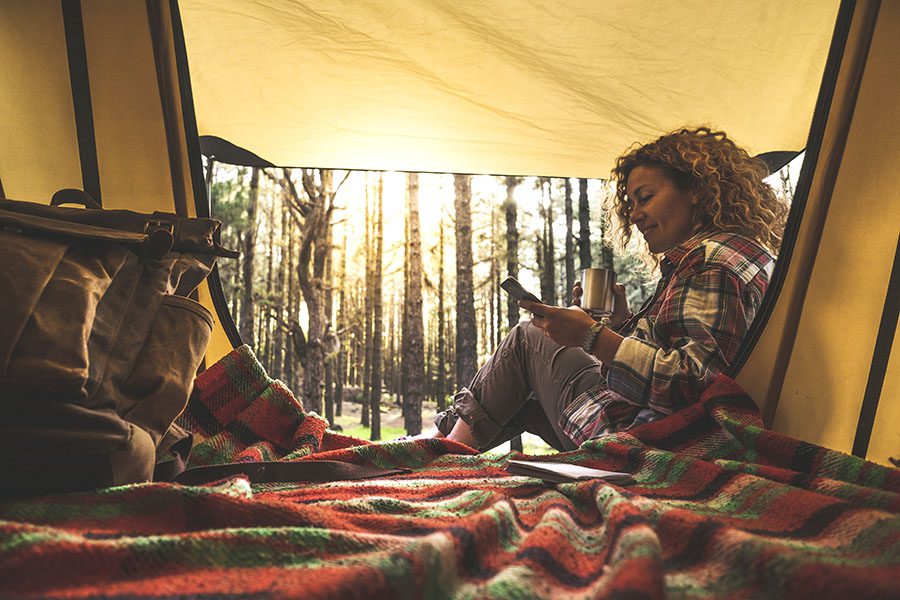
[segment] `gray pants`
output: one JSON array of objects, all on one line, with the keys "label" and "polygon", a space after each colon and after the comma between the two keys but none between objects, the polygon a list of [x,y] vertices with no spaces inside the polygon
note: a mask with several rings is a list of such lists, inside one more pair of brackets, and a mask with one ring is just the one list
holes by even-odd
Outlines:
[{"label": "gray pants", "polygon": [[605,382],[601,362],[579,349],[559,346],[528,321],[515,326],[501,343],[493,355],[479,370],[468,388],[462,388],[454,397],[453,406],[437,415],[434,422],[440,431],[447,435],[459,417],[468,424],[480,450],[490,449],[526,431],[536,434],[558,450],[571,450],[577,447],[564,433],[557,422],[565,408],[582,393]]}]

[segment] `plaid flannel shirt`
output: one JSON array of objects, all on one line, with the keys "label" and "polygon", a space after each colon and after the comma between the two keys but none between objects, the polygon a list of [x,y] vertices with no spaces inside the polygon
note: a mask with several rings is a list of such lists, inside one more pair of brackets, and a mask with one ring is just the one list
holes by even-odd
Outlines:
[{"label": "plaid flannel shirt", "polygon": [[577,444],[597,436],[625,429],[666,416],[698,399],[700,392],[731,363],[761,303],[774,267],[774,257],[756,242],[737,234],[704,232],[666,253],[660,264],[662,276],[653,295],[618,331],[624,338],[611,364],[605,366],[606,383],[579,395],[560,416],[560,427]]}]

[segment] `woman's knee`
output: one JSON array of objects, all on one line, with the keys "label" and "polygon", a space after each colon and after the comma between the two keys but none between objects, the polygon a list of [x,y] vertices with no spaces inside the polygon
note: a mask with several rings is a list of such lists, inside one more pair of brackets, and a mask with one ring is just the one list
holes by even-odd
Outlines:
[{"label": "woman's knee", "polygon": [[531,354],[538,356],[545,356],[547,360],[546,367],[550,367],[550,361],[556,352],[564,347],[556,343],[539,328],[531,324],[531,321],[520,322],[517,326],[520,342]]}]

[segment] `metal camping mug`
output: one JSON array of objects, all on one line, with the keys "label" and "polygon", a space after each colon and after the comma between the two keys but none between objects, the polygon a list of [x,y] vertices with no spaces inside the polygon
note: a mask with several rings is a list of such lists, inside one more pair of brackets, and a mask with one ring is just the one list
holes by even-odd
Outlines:
[{"label": "metal camping mug", "polygon": [[608,268],[588,268],[582,270],[581,279],[583,294],[581,301],[581,307],[587,310],[594,316],[610,316],[614,309],[614,295],[615,271]]}]

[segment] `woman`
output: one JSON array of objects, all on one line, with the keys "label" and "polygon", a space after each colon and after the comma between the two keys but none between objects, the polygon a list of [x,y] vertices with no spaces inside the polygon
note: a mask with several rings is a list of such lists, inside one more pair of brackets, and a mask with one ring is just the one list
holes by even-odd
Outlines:
[{"label": "woman", "polygon": [[562,308],[524,301],[519,305],[533,313],[532,321],[515,326],[468,386],[456,393],[452,407],[435,417],[436,428],[425,436],[449,438],[485,451],[525,431],[536,433],[558,450],[572,450],[589,438],[626,429],[666,416],[698,399],[701,391],[733,361],[742,339],[757,312],[771,276],[787,209],[763,180],[767,173],[765,165],[734,144],[725,133],[703,128],[678,130],[620,156],[612,174],[617,183],[614,205],[627,243],[634,225],[642,235],[651,253],[658,259],[662,276],[654,294],[636,314],[630,314],[622,285],[616,285],[616,311],[608,321],[597,322],[578,306]]}]

